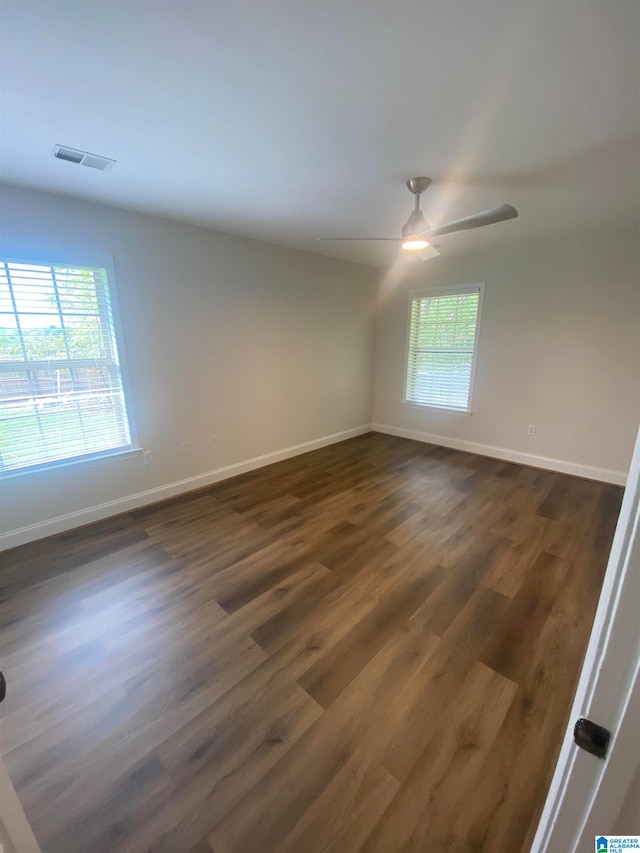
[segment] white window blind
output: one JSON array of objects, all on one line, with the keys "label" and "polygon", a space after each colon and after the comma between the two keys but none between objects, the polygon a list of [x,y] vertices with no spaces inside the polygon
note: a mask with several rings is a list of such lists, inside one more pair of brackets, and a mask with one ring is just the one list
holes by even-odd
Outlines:
[{"label": "white window blind", "polygon": [[476,345],[477,330],[479,322],[480,286],[475,286],[434,293],[430,295],[419,295],[411,298],[406,386],[406,402],[464,412],[469,411]]},{"label": "white window blind", "polygon": [[0,260],[0,470],[6,471],[131,448],[131,441],[106,269],[22,263]]}]

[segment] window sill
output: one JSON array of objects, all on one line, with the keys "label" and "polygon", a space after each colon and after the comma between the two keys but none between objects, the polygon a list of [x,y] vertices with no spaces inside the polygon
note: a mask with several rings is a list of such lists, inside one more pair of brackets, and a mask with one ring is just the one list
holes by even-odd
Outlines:
[{"label": "window sill", "polygon": [[77,457],[50,462],[17,469],[9,469],[5,471],[0,471],[0,481],[51,474],[66,471],[70,469],[88,468],[112,462],[121,462],[141,454],[142,448],[136,447],[116,451]]}]

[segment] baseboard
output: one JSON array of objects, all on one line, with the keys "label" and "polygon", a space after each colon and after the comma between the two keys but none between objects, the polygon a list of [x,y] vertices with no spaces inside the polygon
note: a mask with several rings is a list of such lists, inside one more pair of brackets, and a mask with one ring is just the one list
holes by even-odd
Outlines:
[{"label": "baseboard", "polygon": [[364,434],[372,430],[381,433],[397,436],[526,465],[622,486],[626,485],[627,473],[548,457],[544,457],[504,448],[382,424],[375,423],[365,425],[336,433],[216,469],[205,473],[50,519],[0,534],[0,552],[34,541],[201,488],[246,472]]},{"label": "baseboard", "polygon": [[373,423],[373,431],[415,440],[512,462],[622,486],[626,485],[627,473],[588,465],[549,457],[540,456],[523,452],[440,435],[411,430],[384,424]]},{"label": "baseboard", "polygon": [[4,551],[24,544],[154,503],[207,486],[226,479],[354,437],[364,434],[372,430],[372,425],[369,424],[339,432],[226,466],[195,476],[84,509],[13,530],[0,535],[0,551]]}]

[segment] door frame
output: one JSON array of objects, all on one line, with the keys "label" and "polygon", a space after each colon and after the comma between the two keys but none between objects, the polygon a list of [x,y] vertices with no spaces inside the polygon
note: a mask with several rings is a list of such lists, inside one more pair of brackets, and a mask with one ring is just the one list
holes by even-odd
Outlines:
[{"label": "door frame", "polygon": [[[640,435],[639,431],[593,626],[561,751],[530,853],[572,853],[590,849],[595,836],[613,834],[615,822],[636,769],[640,763],[640,740],[637,736],[637,721],[640,716],[640,635],[638,615],[640,596]],[[586,717],[610,730],[612,737],[607,758],[599,759],[578,748],[573,742],[573,727],[578,717]]]},{"label": "door frame", "polygon": [[7,853],[42,853],[26,817],[23,809],[4,763],[0,759],[0,843],[0,851],[4,845],[8,848]]}]

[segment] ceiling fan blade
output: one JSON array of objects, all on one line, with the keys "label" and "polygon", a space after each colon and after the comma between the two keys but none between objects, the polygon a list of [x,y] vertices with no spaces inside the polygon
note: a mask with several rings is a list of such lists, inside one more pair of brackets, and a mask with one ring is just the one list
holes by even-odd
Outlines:
[{"label": "ceiling fan blade", "polygon": [[440,255],[440,252],[431,245],[423,251],[418,251],[417,255],[418,254],[422,261],[425,261]]},{"label": "ceiling fan blade", "polygon": [[434,228],[424,233],[425,236],[432,237],[436,237],[497,223],[518,217],[518,212],[514,207],[508,204],[504,204],[497,207],[450,222]]},{"label": "ceiling fan blade", "polygon": [[387,241],[400,242],[400,238],[385,238],[375,237],[377,238],[369,237],[354,237],[350,238],[314,238],[318,241]]}]

